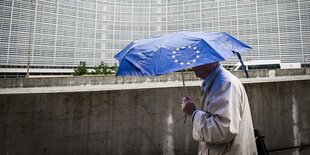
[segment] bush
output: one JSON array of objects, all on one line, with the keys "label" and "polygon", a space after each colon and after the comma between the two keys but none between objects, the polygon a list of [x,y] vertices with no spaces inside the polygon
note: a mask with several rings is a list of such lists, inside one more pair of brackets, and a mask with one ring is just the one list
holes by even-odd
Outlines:
[{"label": "bush", "polygon": [[107,75],[108,74],[112,74],[112,70],[110,69],[106,63],[102,62],[101,63],[99,66],[95,66],[94,68],[94,72],[93,70],[92,74],[102,74]]},{"label": "bush", "polygon": [[88,73],[86,65],[86,62],[84,61],[80,61],[80,65],[75,69],[74,70],[73,76],[74,74],[74,76],[78,76],[90,74],[95,75],[101,74],[102,75],[115,74],[117,69],[117,65],[115,62],[114,66],[110,67],[106,64],[107,63],[101,62],[101,63],[99,66],[95,66],[94,69],[95,70],[90,72],[92,73]]},{"label": "bush", "polygon": [[74,72],[73,75],[77,76],[84,75],[88,73],[86,65],[86,62],[84,61],[80,61],[80,65],[75,69],[74,68]]},{"label": "bush", "polygon": [[94,72],[93,70],[92,74],[102,74],[106,75],[111,74],[115,74],[117,69],[117,65],[115,63],[114,66],[110,67],[105,63],[104,62],[100,62],[102,63],[98,66],[95,66],[94,68]]}]

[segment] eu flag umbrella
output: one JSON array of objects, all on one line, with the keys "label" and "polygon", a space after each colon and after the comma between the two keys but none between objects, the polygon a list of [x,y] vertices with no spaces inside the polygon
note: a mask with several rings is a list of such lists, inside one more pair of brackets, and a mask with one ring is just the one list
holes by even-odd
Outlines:
[{"label": "eu flag umbrella", "polygon": [[221,61],[237,55],[242,64],[240,53],[250,50],[252,48],[224,32],[217,33],[195,32],[176,32],[156,37],[145,39],[136,40],[132,42],[119,52],[115,57],[119,62],[119,66],[116,75],[119,76],[156,76],[197,66]]},{"label": "eu flag umbrella", "polygon": [[[119,52],[115,57],[119,62],[119,66],[116,75],[119,76],[156,76],[197,66],[222,61],[236,55],[239,59],[248,77],[247,72],[243,64],[240,53],[247,51],[252,48],[226,33],[187,32],[176,32],[152,38],[136,40],[132,42]],[[183,87],[185,87],[183,72],[182,73],[182,77]],[[185,114],[184,124],[186,120],[186,116]]]}]

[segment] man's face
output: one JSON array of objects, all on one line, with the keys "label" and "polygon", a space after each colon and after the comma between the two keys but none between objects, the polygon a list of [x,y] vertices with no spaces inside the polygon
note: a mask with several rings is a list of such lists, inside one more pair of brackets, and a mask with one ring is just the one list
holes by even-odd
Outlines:
[{"label": "man's face", "polygon": [[212,64],[208,64],[199,66],[193,67],[193,69],[195,73],[196,77],[203,79],[205,79],[212,71],[215,66],[216,68],[217,63],[210,63]]}]

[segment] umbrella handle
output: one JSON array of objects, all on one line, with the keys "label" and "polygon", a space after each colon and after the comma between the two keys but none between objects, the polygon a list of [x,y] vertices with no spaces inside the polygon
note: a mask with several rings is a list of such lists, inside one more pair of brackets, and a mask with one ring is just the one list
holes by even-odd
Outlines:
[{"label": "umbrella handle", "polygon": [[[183,87],[183,94],[185,94],[185,85],[184,74],[184,70],[181,70],[182,79]],[[185,124],[187,119],[187,115],[185,113],[184,120],[184,124]]]},{"label": "umbrella handle", "polygon": [[234,52],[237,56],[240,62],[245,73],[247,78],[249,78],[248,72],[242,60],[240,53],[238,52],[233,51],[233,54]]}]

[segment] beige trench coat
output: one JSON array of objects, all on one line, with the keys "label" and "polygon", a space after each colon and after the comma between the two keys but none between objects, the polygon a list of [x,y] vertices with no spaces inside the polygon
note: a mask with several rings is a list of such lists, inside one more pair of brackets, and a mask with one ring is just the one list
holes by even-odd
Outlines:
[{"label": "beige trench coat", "polygon": [[240,80],[233,75],[219,64],[204,81],[202,87],[202,104],[201,110],[195,110],[192,116],[193,122],[193,139],[199,141],[199,155],[256,155],[257,153],[250,109],[247,96],[244,88]]}]

